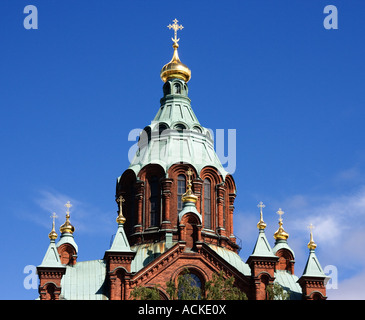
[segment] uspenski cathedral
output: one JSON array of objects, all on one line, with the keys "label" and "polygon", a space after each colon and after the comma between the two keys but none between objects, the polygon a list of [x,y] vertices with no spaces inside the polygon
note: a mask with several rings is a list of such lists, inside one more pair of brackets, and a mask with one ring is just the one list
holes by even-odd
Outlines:
[{"label": "uspenski cathedral", "polygon": [[295,255],[289,244],[289,235],[284,229],[282,215],[283,211],[279,209],[279,226],[274,235],[275,242],[273,248],[265,235],[266,226],[263,216],[264,203],[259,203],[257,240],[251,255],[244,261],[238,254],[240,248],[236,241],[233,227],[234,203],[236,196],[236,186],[233,176],[225,171],[214,149],[214,144],[210,131],[201,125],[192,109],[187,84],[191,77],[191,70],[179,60],[177,31],[183,29],[176,19],[168,27],[174,31],[172,60],[161,69],[160,76],[164,83],[160,107],[153,121],[141,133],[136,154],[129,167],[117,178],[116,191],[117,212],[116,223],[116,233],[110,246],[102,256],[90,261],[78,261],[78,248],[74,236],[75,229],[70,220],[70,202],[66,204],[66,220],[60,228],[60,239],[56,233],[54,221],[52,230],[49,234],[50,243],[41,263],[37,268],[39,279],[39,300],[129,300],[134,289],[138,287],[158,287],[160,299],[169,299],[166,289],[167,281],[177,281],[179,275],[187,269],[203,292],[205,283],[212,279],[213,274],[223,271],[226,277],[235,277],[234,286],[241,290],[251,300],[267,300],[267,285],[278,284],[288,293],[291,299],[315,300],[326,299],[326,277],[315,253],[316,245],[310,232],[308,259],[300,278],[294,274]]}]

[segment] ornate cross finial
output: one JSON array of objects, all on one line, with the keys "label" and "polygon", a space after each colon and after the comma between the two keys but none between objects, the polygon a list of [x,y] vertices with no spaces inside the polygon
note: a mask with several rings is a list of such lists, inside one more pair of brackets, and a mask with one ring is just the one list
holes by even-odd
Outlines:
[{"label": "ornate cross finial", "polygon": [[279,219],[279,228],[274,234],[274,238],[277,240],[287,240],[287,239],[289,236],[290,235],[286,232],[285,231],[282,226],[283,226],[283,222],[282,216],[284,213],[280,207],[279,209],[276,213],[280,216]]},{"label": "ornate cross finial", "polygon": [[72,206],[70,202],[71,201],[66,201],[68,202],[64,205],[67,209],[66,210],[66,220],[64,224],[62,226],[61,224],[60,230],[62,234],[66,232],[69,233],[73,233],[75,229],[71,224],[69,220],[70,216],[70,210],[69,210]]},{"label": "ornate cross finial", "polygon": [[177,38],[177,32],[178,30],[182,30],[184,27],[182,25],[178,25],[177,23],[178,21],[179,20],[175,19],[173,20],[174,24],[170,24],[167,26],[169,29],[173,29],[174,31],[174,38],[171,38],[175,45],[176,43],[177,45],[177,43],[180,39],[181,38]]},{"label": "ornate cross finial", "polygon": [[51,232],[48,234],[50,235],[48,235],[51,240],[55,240],[57,237],[58,236],[56,232],[55,231],[55,219],[58,218],[55,212],[53,212],[53,213],[50,217],[53,219],[52,228]]},{"label": "ornate cross finial", "polygon": [[260,207],[260,214],[262,214],[262,209],[266,207],[265,206],[261,200],[257,206],[259,209]]},{"label": "ornate cross finial", "polygon": [[188,170],[187,169],[186,174],[188,177],[187,185],[187,189],[186,191],[182,196],[182,198],[181,198],[183,202],[191,201],[195,203],[197,203],[196,202],[198,198],[197,196],[193,194],[192,189],[192,180],[191,178],[193,175],[194,174],[190,167]]},{"label": "ornate cross finial", "polygon": [[116,220],[118,224],[124,224],[126,220],[126,219],[123,215],[122,210],[122,206],[125,201],[124,197],[121,195],[117,198],[116,202],[117,201],[119,205],[119,212],[118,216]]},{"label": "ornate cross finial", "polygon": [[193,172],[190,167],[186,172],[186,173],[188,176],[188,184],[191,184],[191,177],[193,176]]},{"label": "ornate cross finial", "polygon": [[51,216],[49,217],[53,219],[53,225],[55,223],[55,219],[58,218],[58,217],[54,211]]},{"label": "ornate cross finial", "polygon": [[284,214],[284,210],[283,212],[281,208],[279,208],[279,209],[276,213],[280,216],[279,219],[280,222],[282,222],[282,215]]},{"label": "ornate cross finial", "polygon": [[310,228],[310,240],[307,246],[310,250],[314,250],[317,246],[313,239],[313,235],[312,231],[315,227],[311,223],[308,227],[309,230]]},{"label": "ornate cross finial", "polygon": [[120,212],[122,212],[122,205],[125,201],[124,197],[121,195],[117,198],[118,205],[119,203]]},{"label": "ornate cross finial", "polygon": [[258,229],[263,230],[266,228],[266,224],[263,220],[263,212],[262,210],[265,206],[261,200],[257,206],[259,209],[260,207],[260,220],[257,225]]},{"label": "ornate cross finial", "polygon": [[68,209],[66,209],[66,214],[69,215],[70,211],[69,210],[72,206],[69,200],[64,206]]}]

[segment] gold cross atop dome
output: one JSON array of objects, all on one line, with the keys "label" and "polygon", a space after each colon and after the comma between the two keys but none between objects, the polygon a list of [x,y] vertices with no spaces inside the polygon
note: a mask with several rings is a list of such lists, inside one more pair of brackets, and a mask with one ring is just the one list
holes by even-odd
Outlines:
[{"label": "gold cross atop dome", "polygon": [[193,176],[193,172],[190,167],[186,172],[186,173],[188,176],[188,185],[191,185],[191,177]]},{"label": "gold cross atop dome", "polygon": [[279,219],[279,226],[278,230],[274,233],[274,238],[277,240],[287,240],[289,236],[289,235],[284,229],[282,226],[283,226],[283,222],[282,216],[284,213],[280,207],[279,209],[276,213],[280,216]]},{"label": "gold cross atop dome", "polygon": [[160,75],[161,79],[165,82],[172,79],[179,79],[183,80],[187,83],[191,77],[191,70],[184,64],[180,61],[177,49],[179,46],[178,42],[181,38],[177,38],[177,31],[183,29],[184,27],[178,24],[178,19],[173,20],[174,23],[167,26],[170,30],[173,29],[174,31],[174,38],[172,38],[174,51],[173,56],[170,62],[163,66],[162,71],[161,69]]},{"label": "gold cross atop dome", "polygon": [[70,233],[72,234],[75,230],[74,225],[73,227],[69,220],[70,216],[70,210],[69,210],[72,206],[73,205],[69,202],[71,201],[66,201],[68,202],[64,205],[66,208],[66,220],[64,224],[60,227],[60,230],[62,234],[65,233]]},{"label": "gold cross atop dome", "polygon": [[54,211],[53,213],[50,217],[53,219],[52,228],[51,232],[48,234],[50,235],[48,235],[51,240],[55,240],[57,237],[58,236],[55,230],[55,219],[58,218],[58,217]]},{"label": "gold cross atop dome", "polygon": [[282,222],[282,215],[284,214],[284,210],[283,212],[281,208],[278,208],[280,209],[276,212],[279,216],[279,221]]},{"label": "gold cross atop dome", "polygon": [[118,216],[116,219],[116,222],[119,224],[124,224],[126,220],[127,219],[123,216],[122,207],[122,206],[125,201],[125,200],[121,194],[117,199],[116,201],[117,201],[119,205]]},{"label": "gold cross atop dome", "polygon": [[313,238],[313,234],[312,231],[315,227],[311,224],[307,227],[310,229],[310,240],[307,246],[310,250],[314,250],[317,246],[318,245],[314,242]]},{"label": "gold cross atop dome", "polygon": [[51,216],[49,217],[53,219],[53,223],[55,223],[55,219],[59,217],[57,215],[54,211]]},{"label": "gold cross atop dome", "polygon": [[187,187],[187,191],[183,194],[181,198],[183,202],[192,202],[196,203],[196,202],[198,198],[197,196],[193,194],[192,189],[192,182],[191,177],[193,176],[193,172],[190,167],[186,172],[187,177],[188,175]]},{"label": "gold cross atop dome", "polygon": [[177,44],[177,42],[181,39],[177,38],[177,32],[178,30],[182,30],[184,27],[182,25],[178,25],[177,23],[178,21],[176,18],[173,20],[174,24],[170,24],[167,26],[169,29],[173,29],[174,31],[174,38],[171,38],[174,43]]},{"label": "gold cross atop dome", "polygon": [[264,230],[266,228],[266,224],[263,220],[263,210],[261,209],[265,208],[265,206],[261,200],[257,206],[259,209],[260,207],[260,220],[257,224],[257,228],[260,230]]}]

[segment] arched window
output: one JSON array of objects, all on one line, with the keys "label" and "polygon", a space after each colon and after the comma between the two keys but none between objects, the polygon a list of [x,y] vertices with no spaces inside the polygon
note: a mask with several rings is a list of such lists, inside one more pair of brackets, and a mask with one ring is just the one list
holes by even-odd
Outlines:
[{"label": "arched window", "polygon": [[181,94],[181,88],[180,84],[176,83],[174,85],[176,95],[177,94]]},{"label": "arched window", "polygon": [[181,197],[186,191],[186,180],[185,175],[182,174],[178,176],[177,187],[177,191],[178,203],[177,201],[178,207],[178,211],[179,213],[182,209],[183,205]]},{"label": "arched window", "polygon": [[156,176],[152,176],[149,180],[150,190],[150,226],[158,226],[159,224],[160,217],[159,202],[159,191],[158,180]]},{"label": "arched window", "polygon": [[186,271],[181,274],[180,275],[178,279],[178,299],[181,300],[196,300],[201,298],[203,289],[202,282],[198,275],[194,273],[190,273],[189,269],[186,273]]},{"label": "arched window", "polygon": [[209,179],[205,179],[204,182],[204,227],[208,229],[211,229],[211,184]]},{"label": "arched window", "polygon": [[227,229],[226,228],[226,195],[224,191],[223,196],[223,228]]},{"label": "arched window", "polygon": [[46,300],[55,300],[55,285],[53,284],[48,284],[46,288]]}]

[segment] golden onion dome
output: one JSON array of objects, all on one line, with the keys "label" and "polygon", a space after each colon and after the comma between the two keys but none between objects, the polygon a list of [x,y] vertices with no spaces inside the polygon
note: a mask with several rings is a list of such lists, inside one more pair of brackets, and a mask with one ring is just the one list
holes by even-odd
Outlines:
[{"label": "golden onion dome", "polygon": [[53,219],[52,229],[48,236],[50,240],[54,240],[57,239],[58,236],[55,230],[55,218],[57,217],[55,213],[54,212],[52,217]]},{"label": "golden onion dome", "polygon": [[178,25],[178,19],[173,20],[174,23],[167,26],[170,29],[174,29],[174,38],[172,38],[174,51],[173,56],[170,62],[163,66],[162,71],[161,69],[160,75],[161,79],[165,82],[170,79],[178,78],[187,82],[191,79],[191,70],[184,64],[180,61],[177,49],[179,48],[178,41],[180,40],[177,36],[177,31],[183,29],[183,25]]},{"label": "golden onion dome", "polygon": [[160,73],[160,78],[161,76],[162,81],[166,82],[167,80],[177,78],[183,80],[186,82],[190,81],[191,75],[191,70],[184,64],[180,61],[177,48],[178,49],[179,45],[176,43],[173,44],[174,51],[173,56],[170,62],[163,66],[163,67]]},{"label": "golden onion dome", "polygon": [[74,226],[70,223],[69,218],[66,217],[66,221],[62,226],[61,224],[60,231],[62,234],[65,233],[70,233],[72,234],[75,230]]},{"label": "golden onion dome", "polygon": [[125,201],[125,200],[121,194],[116,200],[119,205],[118,216],[116,219],[116,222],[119,224],[124,224],[126,220],[126,219],[123,214],[122,211],[122,205]]},{"label": "golden onion dome", "polygon": [[183,194],[181,198],[182,200],[182,202],[191,202],[196,203],[198,199],[198,197],[192,193],[192,192],[191,188],[189,188],[186,193]]},{"label": "golden onion dome", "polygon": [[260,219],[258,223],[257,224],[257,228],[260,230],[264,230],[266,228],[266,224],[263,219],[263,212],[262,210],[265,206],[261,200],[257,206],[259,209],[260,207]]},{"label": "golden onion dome", "polygon": [[274,234],[274,238],[277,240],[287,240],[289,236],[290,235],[286,232],[285,231],[283,227],[282,226],[283,223],[281,222],[279,222],[279,228]]},{"label": "golden onion dome", "polygon": [[191,178],[193,175],[193,173],[191,169],[189,168],[186,172],[186,173],[188,176],[187,186],[187,190],[181,197],[181,198],[184,203],[187,202],[191,202],[196,203],[198,199],[198,197],[192,193],[192,182]]},{"label": "golden onion dome", "polygon": [[287,240],[289,236],[290,235],[286,232],[285,231],[283,227],[282,217],[281,217],[284,213],[281,208],[277,211],[277,215],[278,213],[280,217],[279,220],[279,226],[278,230],[274,233],[274,238],[277,240]]},{"label": "golden onion dome", "polygon": [[310,250],[315,250],[317,246],[318,245],[314,242],[313,237],[312,229],[314,228],[312,224],[309,226],[310,230],[310,240],[307,246]]},{"label": "golden onion dome", "polygon": [[66,216],[66,220],[64,224],[60,226],[60,231],[62,234],[65,233],[70,233],[72,234],[75,230],[74,226],[70,223],[69,218],[70,218],[70,214],[69,210],[72,205],[71,206],[70,201],[68,201],[65,205],[66,209],[67,207]]}]

